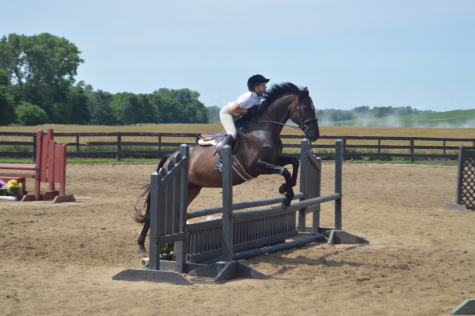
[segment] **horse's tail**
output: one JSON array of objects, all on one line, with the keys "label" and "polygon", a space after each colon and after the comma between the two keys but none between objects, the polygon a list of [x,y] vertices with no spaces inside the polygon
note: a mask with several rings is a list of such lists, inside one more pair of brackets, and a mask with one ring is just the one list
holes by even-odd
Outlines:
[{"label": "horse's tail", "polygon": [[[139,191],[138,196],[134,205],[135,213],[133,217],[133,220],[138,223],[142,224],[150,220],[150,199],[151,183],[150,183],[143,186]],[[157,172],[162,168],[167,160],[171,154],[167,154],[160,161],[157,168]],[[145,208],[145,214],[142,213]]]}]

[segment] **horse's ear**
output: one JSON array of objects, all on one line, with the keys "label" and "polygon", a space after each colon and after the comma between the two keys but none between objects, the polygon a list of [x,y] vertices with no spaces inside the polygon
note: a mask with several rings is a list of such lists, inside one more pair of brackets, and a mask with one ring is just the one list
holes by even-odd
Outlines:
[{"label": "horse's ear", "polygon": [[309,92],[308,88],[306,86],[303,91],[308,92]]}]

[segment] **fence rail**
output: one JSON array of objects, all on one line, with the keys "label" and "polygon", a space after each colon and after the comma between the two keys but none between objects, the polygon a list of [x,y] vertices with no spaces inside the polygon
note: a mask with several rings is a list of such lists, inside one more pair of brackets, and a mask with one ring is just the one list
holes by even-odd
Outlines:
[{"label": "fence rail", "polygon": [[[319,140],[310,146],[323,158],[334,158],[334,146],[331,142],[337,139],[343,139],[343,160],[362,157],[370,157],[384,159],[395,157],[401,157],[408,158],[412,163],[416,159],[422,158],[429,159],[437,158],[457,160],[459,147],[463,145],[469,149],[475,149],[475,138],[445,138],[411,137],[369,136],[338,136],[322,135]],[[197,143],[201,133],[145,133],[115,132],[113,133],[55,133],[55,139],[67,145],[68,149],[68,157],[114,157],[119,161],[124,157],[143,155],[152,156],[159,156],[175,152],[182,143],[190,144]],[[36,133],[0,132],[0,157],[31,157],[35,162]],[[299,157],[300,140],[304,138],[304,135],[280,135],[283,141],[284,153]]]}]

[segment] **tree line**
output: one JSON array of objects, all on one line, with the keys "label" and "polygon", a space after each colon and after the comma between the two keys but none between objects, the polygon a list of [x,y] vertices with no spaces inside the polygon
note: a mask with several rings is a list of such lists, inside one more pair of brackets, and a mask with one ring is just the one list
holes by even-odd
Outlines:
[{"label": "tree line", "polygon": [[126,92],[113,94],[102,90],[94,91],[93,87],[82,81],[76,83],[75,78],[79,65],[85,61],[79,57],[81,53],[74,43],[62,38],[46,33],[31,36],[19,35],[13,33],[0,39],[0,125],[36,125],[48,123],[63,124],[126,125],[141,123],[208,123],[208,110],[198,99],[200,94],[189,89],[172,89],[162,88],[147,94],[137,94]]},{"label": "tree line", "polygon": [[420,112],[416,109],[410,106],[402,107],[394,107],[390,106],[386,107],[377,107],[371,108],[368,106],[362,105],[364,106],[356,107],[351,110],[327,109],[317,111],[316,116],[322,121],[342,121],[368,118],[376,118],[392,116],[397,116],[417,114]]}]

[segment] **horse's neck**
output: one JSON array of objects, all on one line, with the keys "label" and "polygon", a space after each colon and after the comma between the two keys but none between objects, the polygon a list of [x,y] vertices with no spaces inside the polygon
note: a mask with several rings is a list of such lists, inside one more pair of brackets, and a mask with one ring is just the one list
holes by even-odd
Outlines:
[{"label": "horse's neck", "polygon": [[[269,105],[267,110],[256,117],[256,121],[277,122],[275,123],[268,123],[268,131],[278,134],[279,136],[284,126],[282,124],[286,124],[286,123],[290,117],[290,105],[294,102],[296,97],[293,95],[286,95]],[[275,124],[280,122],[281,124]]]},{"label": "horse's neck", "polygon": [[246,121],[243,127],[243,132],[246,136],[247,146],[239,146],[237,156],[249,165],[248,158],[252,161],[259,159],[264,155],[269,163],[273,163],[280,155],[282,151],[282,143],[280,136],[283,126],[290,117],[290,107],[295,98],[293,95],[287,95],[268,105],[268,108],[251,119]]}]

